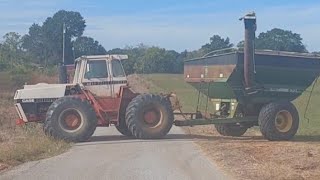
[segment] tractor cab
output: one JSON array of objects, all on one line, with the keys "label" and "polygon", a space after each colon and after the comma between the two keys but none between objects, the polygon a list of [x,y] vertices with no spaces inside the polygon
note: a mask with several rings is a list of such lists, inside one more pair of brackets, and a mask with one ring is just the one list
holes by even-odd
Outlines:
[{"label": "tractor cab", "polygon": [[127,85],[127,79],[121,61],[122,60],[128,59],[128,55],[100,55],[96,56],[83,56],[75,60],[76,67],[74,76],[73,80],[73,84],[80,84],[86,87],[86,89],[93,93],[95,95],[99,97],[115,97],[119,91],[121,86]]}]

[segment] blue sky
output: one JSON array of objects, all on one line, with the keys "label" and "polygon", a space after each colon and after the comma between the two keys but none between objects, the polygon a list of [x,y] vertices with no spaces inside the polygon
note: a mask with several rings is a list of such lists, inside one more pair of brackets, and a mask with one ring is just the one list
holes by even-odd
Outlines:
[{"label": "blue sky", "polygon": [[302,1],[294,0],[286,0],[270,1],[262,0],[258,1],[246,0],[186,0],[182,1],[164,0],[109,0],[101,1],[95,0],[87,1],[57,0],[53,1],[47,0],[0,0],[0,37],[7,32],[13,31],[23,34],[27,33],[29,26],[33,23],[42,23],[48,16],[52,16],[55,12],[61,9],[78,11],[82,14],[86,21],[87,26],[84,34],[90,36],[101,42],[107,50],[109,49],[142,43],[149,45],[154,45],[179,51],[197,49],[209,41],[209,37],[215,34],[230,38],[235,44],[243,38],[243,24],[237,19],[247,12],[255,11],[258,19],[258,33],[277,27],[290,30],[300,34],[308,50],[313,51],[320,51],[320,21],[320,1],[316,0],[306,0]]}]

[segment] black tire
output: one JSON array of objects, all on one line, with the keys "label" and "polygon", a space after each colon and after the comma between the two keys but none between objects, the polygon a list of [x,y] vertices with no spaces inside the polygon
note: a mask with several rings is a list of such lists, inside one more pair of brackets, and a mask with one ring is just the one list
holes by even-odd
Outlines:
[{"label": "black tire", "polygon": [[[292,139],[293,137],[296,133],[299,127],[299,115],[297,110],[293,104],[289,102],[279,102],[275,103],[272,103],[268,104],[262,108],[259,114],[259,120],[260,130],[263,136],[267,139],[271,141],[275,141],[288,140]],[[282,121],[288,123],[283,123],[284,125],[283,124],[282,126]],[[279,124],[279,120],[280,118],[281,122]]]},{"label": "black tire", "polygon": [[[142,94],[144,95],[139,95],[132,100],[129,104],[126,111],[126,122],[129,129],[133,136],[137,138],[144,139],[155,139],[160,138],[166,135],[170,130],[173,124],[174,118],[173,112],[170,101],[164,97],[158,95],[146,94]],[[150,114],[151,118],[148,117]]]},{"label": "black tire", "polygon": [[124,108],[123,107],[120,111],[119,125],[117,126],[116,127],[116,128],[118,131],[119,132],[123,135],[128,137],[132,137],[133,136],[129,129],[128,128],[128,127],[125,120],[125,113],[126,109]]},{"label": "black tire", "polygon": [[[52,103],[47,112],[46,119],[44,123],[44,130],[45,134],[53,137],[54,138],[74,142],[78,142],[87,141],[91,137],[95,130],[97,125],[97,118],[96,114],[94,110],[88,101],[77,98],[68,97],[64,97],[59,99]],[[67,116],[71,116],[69,118],[72,122],[68,124]]]},{"label": "black tire", "polygon": [[232,124],[217,124],[216,123],[215,128],[220,135],[227,136],[239,137],[243,135],[247,130],[249,128],[245,127],[241,126],[242,125]]},{"label": "black tire", "polygon": [[120,124],[117,126],[115,126],[118,131],[119,132],[123,135],[128,137],[132,137],[133,136],[132,133],[131,133],[126,125],[127,124],[121,125]]}]

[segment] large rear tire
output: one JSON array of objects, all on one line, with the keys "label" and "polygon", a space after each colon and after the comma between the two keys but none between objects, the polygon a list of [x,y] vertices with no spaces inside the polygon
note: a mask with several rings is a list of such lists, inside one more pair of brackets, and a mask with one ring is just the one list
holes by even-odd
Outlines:
[{"label": "large rear tire", "polygon": [[173,112],[170,101],[162,96],[149,94],[144,94],[136,97],[130,102],[127,108],[126,113],[126,123],[129,129],[133,136],[137,138],[144,139],[153,139],[160,138],[166,135],[170,130],[173,124],[174,118]]},{"label": "large rear tire", "polygon": [[52,103],[47,112],[46,119],[44,123],[44,130],[45,134],[51,136],[55,138],[73,142],[80,142],[88,140],[91,137],[95,130],[97,125],[97,119],[96,114],[94,110],[88,101],[77,98],[68,97],[64,97],[59,99]]},{"label": "large rear tire", "polygon": [[129,129],[128,128],[127,123],[126,125],[125,114],[126,109],[125,108],[121,108],[120,112],[119,125],[117,126],[115,126],[118,131],[119,132],[123,135],[126,136],[131,137],[133,136]]},{"label": "large rear tire", "polygon": [[263,136],[267,139],[273,141],[289,140],[293,138],[297,131],[299,126],[299,115],[297,110],[293,104],[289,102],[279,102],[275,103],[272,103],[268,104],[262,108],[259,114],[259,120],[260,130]]},{"label": "large rear tire", "polygon": [[232,124],[216,124],[215,127],[217,131],[220,135],[227,136],[239,137],[243,135],[247,130],[249,128],[245,127],[241,126],[242,125]]},{"label": "large rear tire", "polygon": [[120,133],[125,136],[130,137],[132,137],[132,134],[126,125],[124,125],[124,126],[119,124],[118,126],[115,126],[119,133]]}]

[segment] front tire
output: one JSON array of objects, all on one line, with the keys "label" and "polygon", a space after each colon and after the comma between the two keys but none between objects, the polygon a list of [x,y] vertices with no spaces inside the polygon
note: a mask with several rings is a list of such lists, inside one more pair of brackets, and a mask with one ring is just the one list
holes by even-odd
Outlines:
[{"label": "front tire", "polygon": [[88,140],[91,137],[95,130],[97,125],[97,119],[96,114],[94,110],[91,105],[88,101],[77,98],[69,97],[64,97],[59,99],[52,103],[47,112],[46,119],[44,123],[44,130],[45,134],[51,136],[55,138],[73,142],[80,142]]},{"label": "front tire", "polygon": [[173,124],[174,118],[173,112],[170,101],[162,96],[149,94],[142,94],[144,95],[139,95],[132,100],[129,104],[126,111],[126,123],[129,129],[133,136],[137,138],[144,139],[153,139],[160,138],[166,135],[170,130]]},{"label": "front tire", "polygon": [[289,102],[279,102],[277,103],[272,103],[268,104],[262,108],[259,114],[259,120],[260,130],[263,136],[267,139],[271,141],[291,140],[297,131],[299,126],[299,115],[297,110],[293,104]]}]

